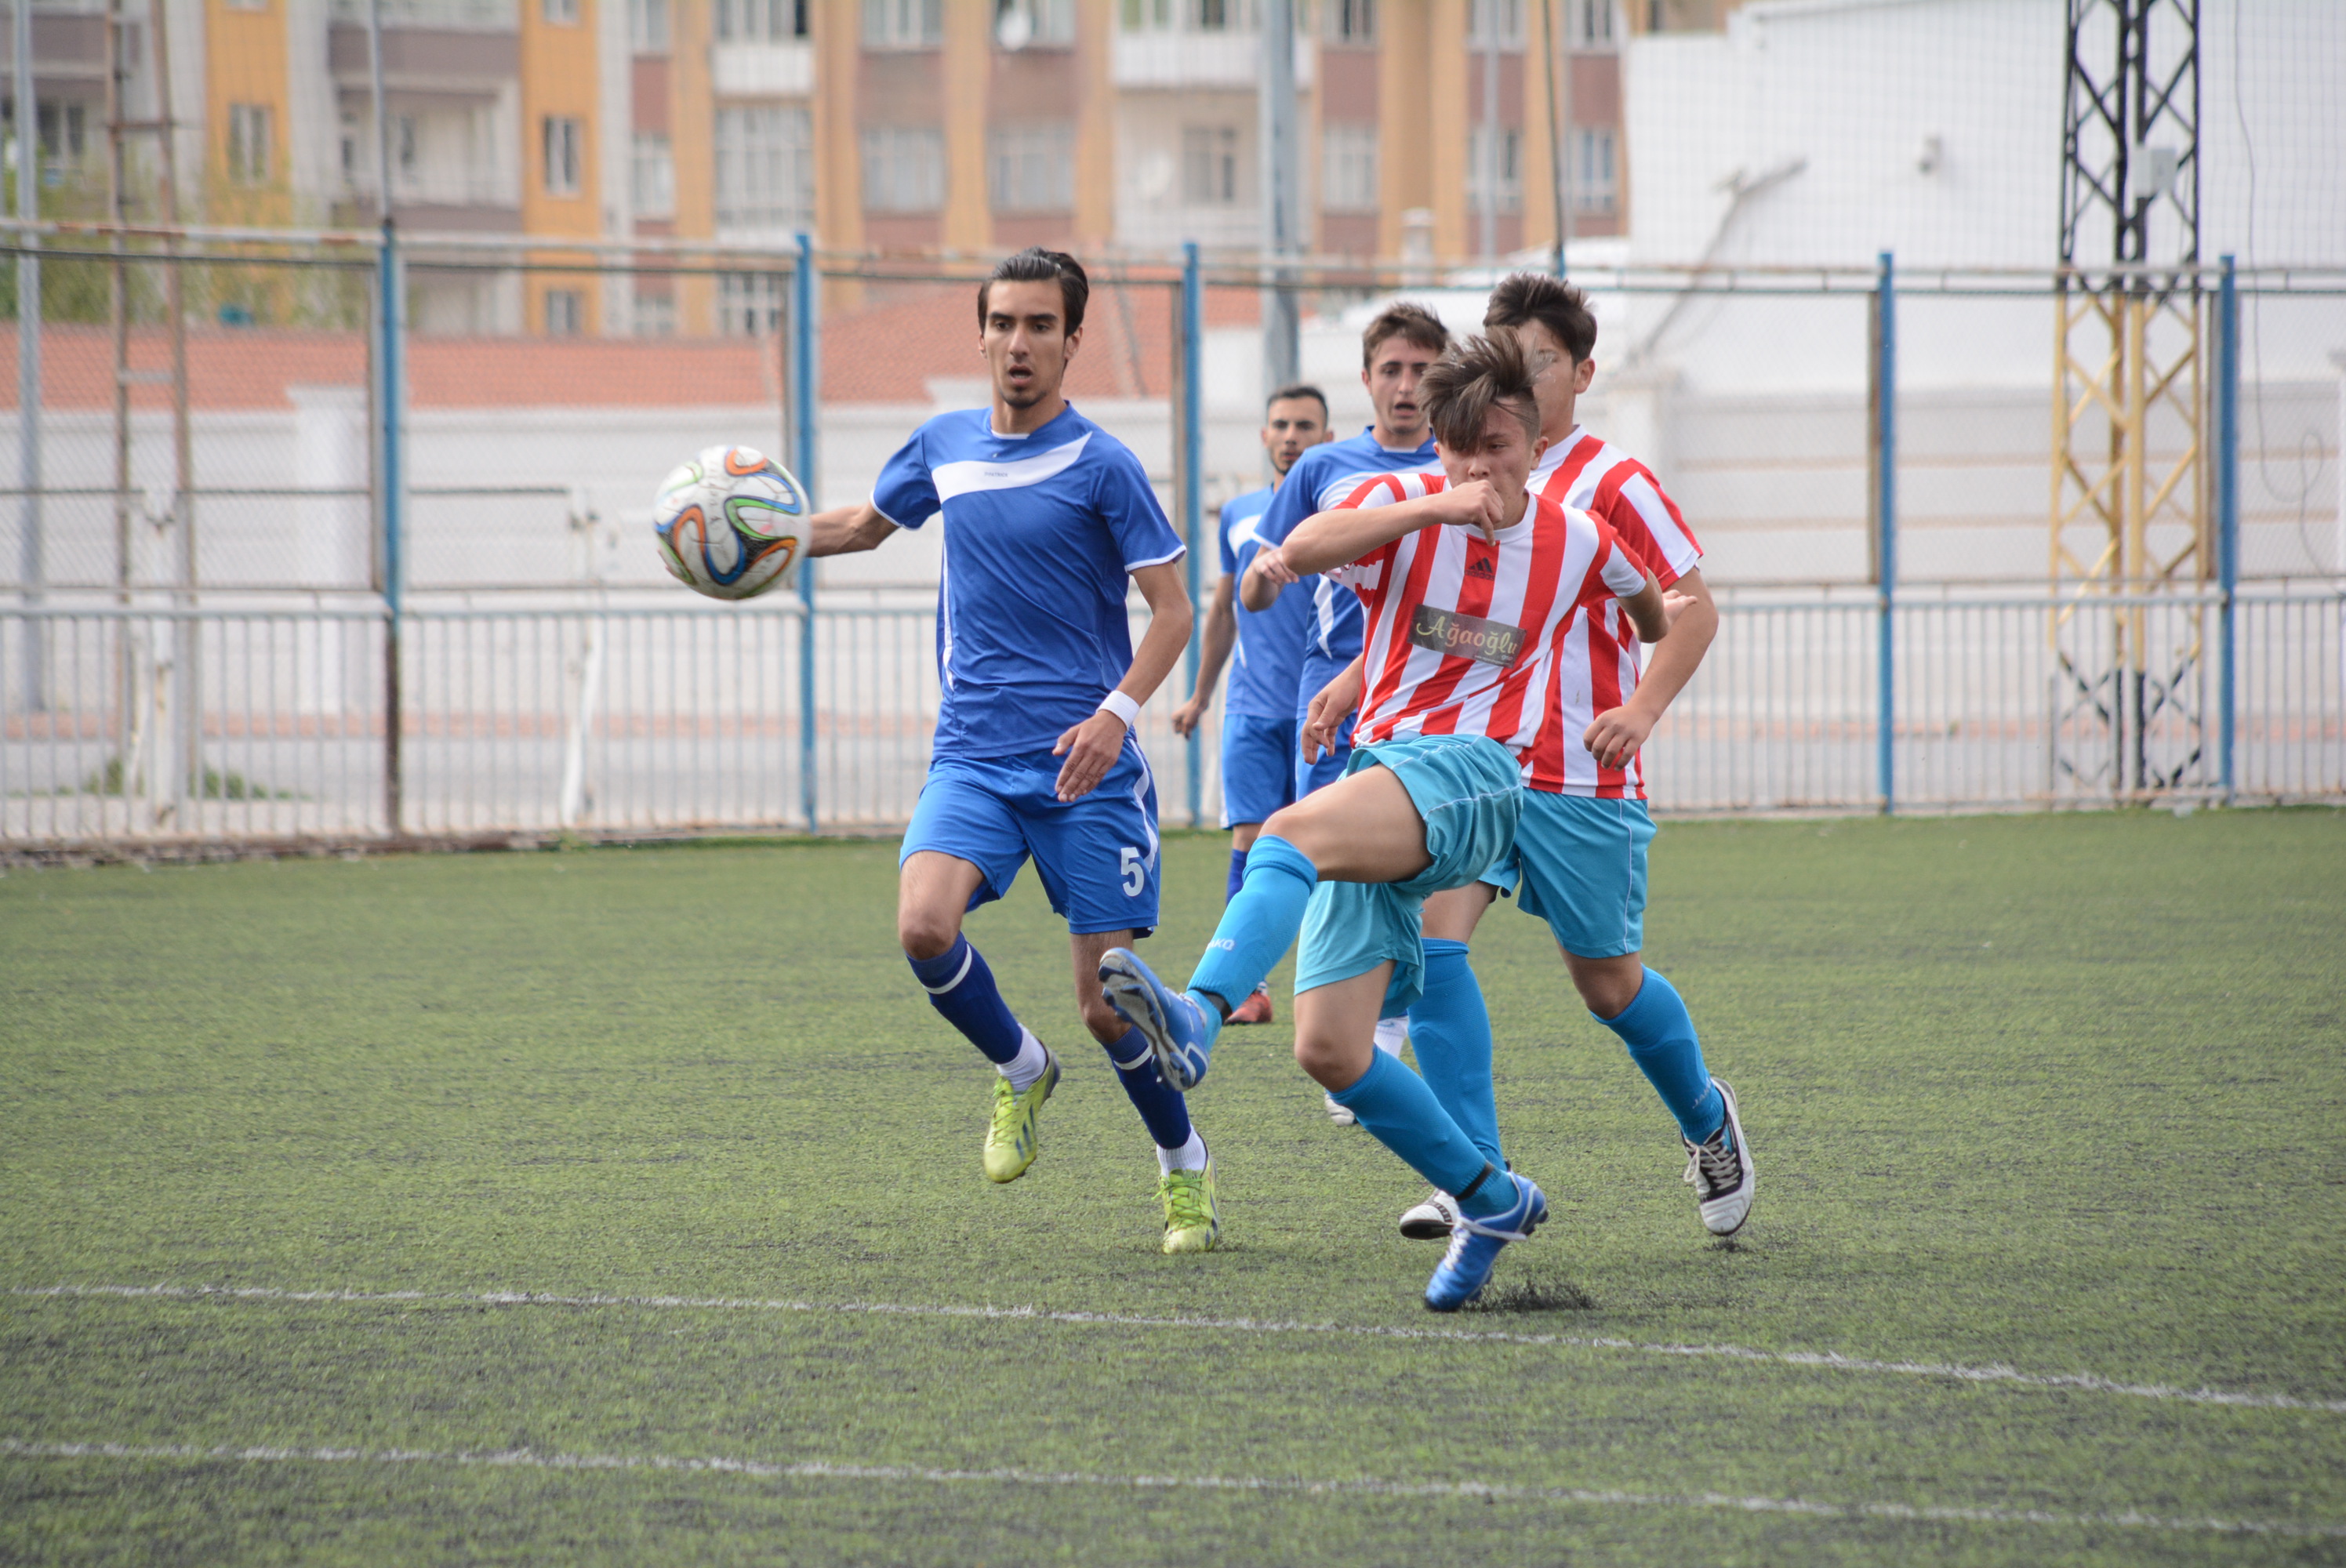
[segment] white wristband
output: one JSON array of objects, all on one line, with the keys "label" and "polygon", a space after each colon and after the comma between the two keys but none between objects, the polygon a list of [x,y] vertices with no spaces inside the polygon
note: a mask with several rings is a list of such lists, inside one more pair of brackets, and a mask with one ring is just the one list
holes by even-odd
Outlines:
[{"label": "white wristband", "polygon": [[1121,690],[1111,690],[1099,701],[1098,710],[1112,713],[1123,721],[1128,730],[1136,725],[1140,704]]}]

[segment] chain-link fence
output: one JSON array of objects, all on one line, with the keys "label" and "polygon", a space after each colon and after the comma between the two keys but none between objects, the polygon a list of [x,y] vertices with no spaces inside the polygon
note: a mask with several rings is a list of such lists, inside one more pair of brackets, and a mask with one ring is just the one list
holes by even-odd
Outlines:
[{"label": "chain-link fence", "polygon": [[[664,577],[648,538],[652,487],[675,463],[717,442],[760,446],[800,470],[826,506],[855,500],[922,419],[987,398],[974,299],[982,264],[884,262],[792,253],[417,245],[394,266],[404,330],[381,331],[385,260],[364,236],[296,244],[49,233],[41,241],[40,318],[0,330],[0,842],[882,829],[906,820],[925,772],[936,704],[937,530],[912,530],[747,606],[698,600]],[[1657,473],[1699,535],[1726,616],[1719,643],[1648,749],[1648,787],[1664,809],[1739,810],[2346,796],[2338,447],[2346,296],[2336,275],[2218,277],[2191,279],[2188,354],[2151,334],[2165,368],[2138,419],[2108,386],[2055,390],[2055,278],[1813,272],[1591,273],[1600,368],[1580,415]],[[1213,591],[1219,504],[1265,483],[1260,279],[1244,269],[1100,264],[1068,395],[1137,454],[1191,550],[1200,601]],[[1396,292],[1424,300],[1456,331],[1478,325],[1488,280],[1360,271],[1307,277],[1300,368],[1327,392],[1339,434],[1368,424],[1360,331]],[[1141,723],[1168,826],[1217,820],[1216,721],[1185,744],[1166,722],[1194,676],[1177,670]],[[13,305],[23,238],[0,257]],[[2134,422],[2124,453],[2106,402]]]}]

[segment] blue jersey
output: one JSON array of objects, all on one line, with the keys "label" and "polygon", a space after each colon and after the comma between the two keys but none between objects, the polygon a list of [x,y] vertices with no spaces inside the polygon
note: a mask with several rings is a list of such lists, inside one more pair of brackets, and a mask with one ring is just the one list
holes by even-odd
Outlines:
[{"label": "blue jersey", "polygon": [[887,521],[912,529],[941,516],[944,535],[935,649],[943,697],[933,750],[938,757],[997,758],[1049,750],[1067,728],[1089,718],[1128,670],[1132,657],[1127,608],[1127,575],[1137,568],[1178,559],[1184,552],[1137,458],[1120,442],[1069,407],[1029,435],[994,434],[986,408],[946,413],[926,422],[882,467],[872,502]]},{"label": "blue jersey", "polygon": [[[1307,448],[1279,489],[1256,528],[1265,545],[1282,543],[1307,517],[1340,505],[1365,478],[1379,473],[1431,467],[1437,462],[1433,441],[1414,449],[1388,448],[1376,442],[1372,427],[1354,438]],[[1362,651],[1364,620],[1358,595],[1324,575],[1308,578],[1291,587],[1288,594],[1311,596],[1292,712],[1302,717],[1313,697]]]},{"label": "blue jersey", "polygon": [[[1237,641],[1225,696],[1225,712],[1243,717],[1287,720],[1293,717],[1293,698],[1312,612],[1311,584],[1298,583],[1284,588],[1269,609],[1257,613],[1236,602]],[[1239,577],[1265,543],[1256,530],[1276,492],[1267,487],[1240,496],[1225,504],[1220,513],[1219,548],[1221,572],[1228,576]]]}]

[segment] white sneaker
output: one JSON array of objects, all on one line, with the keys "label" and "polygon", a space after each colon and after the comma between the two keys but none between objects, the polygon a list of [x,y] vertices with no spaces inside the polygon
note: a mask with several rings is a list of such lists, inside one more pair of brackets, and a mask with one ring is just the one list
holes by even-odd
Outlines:
[{"label": "white sneaker", "polygon": [[1399,1231],[1403,1237],[1414,1240],[1446,1240],[1458,1222],[1459,1212],[1454,1199],[1448,1194],[1436,1190],[1417,1205],[1408,1209],[1399,1218]]},{"label": "white sneaker", "polygon": [[1711,1235],[1730,1236],[1742,1227],[1751,1207],[1756,1186],[1756,1174],[1746,1143],[1734,1092],[1726,1083],[1714,1077],[1711,1082],[1719,1089],[1726,1110],[1721,1128],[1707,1142],[1698,1145],[1682,1137],[1689,1158],[1682,1180],[1695,1187],[1700,1217]]},{"label": "white sneaker", "polygon": [[1340,1126],[1349,1126],[1356,1125],[1357,1119],[1353,1112],[1337,1101],[1331,1094],[1323,1092],[1323,1098],[1327,1113],[1331,1122]]}]

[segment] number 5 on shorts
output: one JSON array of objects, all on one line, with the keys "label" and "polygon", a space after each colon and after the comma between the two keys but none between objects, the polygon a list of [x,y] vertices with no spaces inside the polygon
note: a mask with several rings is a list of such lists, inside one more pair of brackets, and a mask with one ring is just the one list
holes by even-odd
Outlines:
[{"label": "number 5 on shorts", "polygon": [[1146,861],[1139,849],[1128,846],[1120,848],[1120,871],[1122,879],[1122,890],[1127,897],[1137,897],[1143,890],[1146,879]]}]

